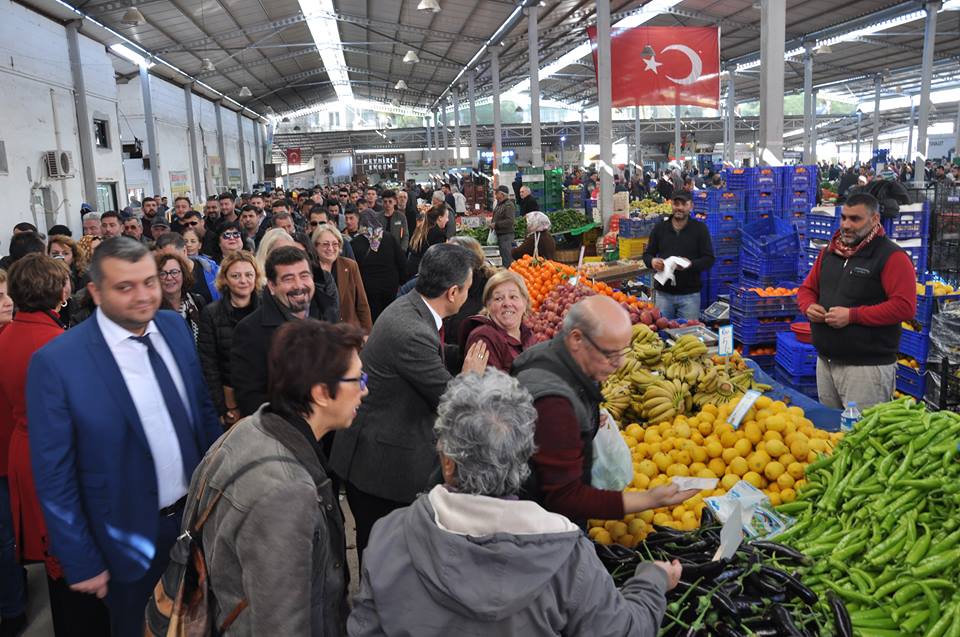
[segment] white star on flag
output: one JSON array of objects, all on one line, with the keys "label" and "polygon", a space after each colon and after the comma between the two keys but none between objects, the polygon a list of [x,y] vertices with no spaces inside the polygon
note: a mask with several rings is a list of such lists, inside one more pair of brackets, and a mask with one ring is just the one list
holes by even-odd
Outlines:
[{"label": "white star on flag", "polygon": [[648,59],[643,59],[646,66],[645,71],[652,71],[656,74],[658,74],[657,68],[663,64],[658,62],[657,62],[654,56],[652,56]]}]

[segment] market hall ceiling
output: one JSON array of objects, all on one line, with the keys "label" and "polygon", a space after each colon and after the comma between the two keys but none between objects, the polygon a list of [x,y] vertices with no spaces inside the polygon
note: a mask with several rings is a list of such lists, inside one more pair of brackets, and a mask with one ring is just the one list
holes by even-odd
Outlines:
[{"label": "market hall ceiling", "polygon": [[[345,74],[354,97],[425,109],[435,104],[457,76],[465,86],[464,67],[496,33],[500,55],[502,91],[528,77],[527,18],[516,2],[507,0],[436,0],[441,11],[417,10],[423,0],[69,0],[17,0],[62,22],[77,17],[69,6],[105,25],[189,76],[258,113],[286,113],[338,98],[335,74],[327,72],[303,7],[317,7],[337,25]],[[919,19],[815,52],[814,83],[841,94],[872,95],[875,75],[882,74],[885,94],[918,92],[923,20]],[[645,23],[652,26],[720,26],[722,62],[748,61],[759,55],[760,13],[756,0],[682,0]],[[816,34],[916,12],[923,7],[920,1],[850,0],[787,0],[787,50]],[[541,69],[585,40],[585,28],[594,21],[595,0],[523,0],[527,5],[539,3],[539,53]],[[596,80],[589,55],[541,82],[541,95],[569,103],[591,105],[596,102]],[[960,11],[942,11],[939,17],[935,56],[934,87],[959,84],[956,70],[960,55]],[[758,98],[759,67],[737,72],[736,91],[738,101]],[[803,62],[798,56],[785,63],[785,93],[803,90]],[[482,55],[476,64],[478,97],[490,93],[489,55]],[[613,21],[650,3],[642,0],[611,0]],[[108,45],[122,40],[87,20],[82,31]],[[151,71],[183,84],[187,78],[158,67]],[[129,76],[137,70],[131,63],[116,62],[119,76]],[[134,7],[142,18],[136,25],[125,22]],[[403,62],[412,50],[419,62]],[[250,97],[241,96],[241,87],[249,87]]]}]

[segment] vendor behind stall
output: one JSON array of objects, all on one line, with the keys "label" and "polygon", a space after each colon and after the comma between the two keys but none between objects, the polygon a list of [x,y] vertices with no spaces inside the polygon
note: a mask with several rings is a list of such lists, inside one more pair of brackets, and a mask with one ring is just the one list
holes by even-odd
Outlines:
[{"label": "vendor behind stall", "polygon": [[539,211],[535,211],[525,214],[527,235],[522,245],[512,249],[511,253],[513,260],[518,260],[524,255],[537,256],[551,260],[555,259],[556,249],[556,242],[550,233],[551,221],[547,215]]},{"label": "vendor behind stall", "polygon": [[674,191],[671,199],[672,215],[658,223],[652,231],[642,258],[645,264],[657,272],[664,272],[665,260],[671,257],[682,257],[691,261],[689,266],[678,265],[674,273],[674,280],[663,284],[655,280],[655,304],[663,316],[669,319],[699,320],[700,309],[701,272],[711,269],[715,259],[710,234],[705,224],[690,217],[692,206],[692,198],[689,192],[679,189]]},{"label": "vendor behind stall", "polygon": [[820,402],[829,407],[842,408],[853,400],[861,410],[891,399],[896,385],[896,369],[902,321],[912,321],[916,312],[916,275],[910,257],[885,235],[880,216],[879,201],[869,193],[856,193],[849,196],[841,211],[841,227],[820,255],[798,291],[798,303],[801,310],[810,320],[813,343],[817,350],[817,385]]}]

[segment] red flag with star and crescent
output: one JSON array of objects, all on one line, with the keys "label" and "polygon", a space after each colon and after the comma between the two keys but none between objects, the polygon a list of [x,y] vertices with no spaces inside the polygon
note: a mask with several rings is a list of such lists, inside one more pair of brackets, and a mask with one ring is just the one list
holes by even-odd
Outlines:
[{"label": "red flag with star and crescent", "polygon": [[[614,107],[641,105],[685,105],[714,108],[719,106],[720,69],[719,27],[651,27],[641,26],[623,30],[613,29],[611,36],[612,80],[612,102]],[[587,31],[592,44],[595,69],[597,68],[596,27],[590,26]]]}]

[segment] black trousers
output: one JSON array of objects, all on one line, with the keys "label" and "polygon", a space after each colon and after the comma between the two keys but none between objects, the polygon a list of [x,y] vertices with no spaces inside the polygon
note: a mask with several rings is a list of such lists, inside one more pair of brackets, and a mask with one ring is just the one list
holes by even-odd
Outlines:
[{"label": "black trousers", "polygon": [[109,612],[103,601],[94,595],[71,590],[67,581],[63,578],[54,580],[48,576],[47,581],[55,637],[109,637],[111,633]]},{"label": "black trousers", "polygon": [[122,582],[112,579],[108,582],[107,606],[109,610],[112,637],[142,637],[144,633],[145,613],[146,606],[156,584],[162,576],[169,562],[169,553],[180,532],[182,512],[167,517],[158,512],[159,520],[155,554],[147,572],[137,580]]},{"label": "black trousers", "polygon": [[348,503],[356,524],[358,559],[361,569],[363,553],[368,543],[372,528],[377,521],[397,509],[408,506],[407,503],[398,502],[378,497],[364,492],[353,486],[350,482],[346,482],[346,494]]}]

